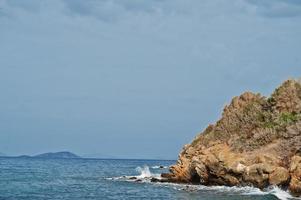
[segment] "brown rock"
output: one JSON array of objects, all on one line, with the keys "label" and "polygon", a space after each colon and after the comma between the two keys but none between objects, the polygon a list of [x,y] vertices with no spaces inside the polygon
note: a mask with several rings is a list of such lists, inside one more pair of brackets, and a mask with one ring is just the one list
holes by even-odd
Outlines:
[{"label": "brown rock", "polygon": [[223,177],[223,178],[225,181],[227,185],[232,186],[239,185],[240,183],[240,181],[236,177],[229,174],[225,174]]},{"label": "brown rock", "polygon": [[209,173],[206,167],[203,163],[199,163],[198,165],[197,163],[195,169],[197,174],[200,178],[199,182],[203,184],[207,184],[209,180]]},{"label": "brown rock", "polygon": [[236,174],[243,174],[245,171],[247,167],[239,161],[237,161],[233,163],[229,166],[229,171],[231,171]]},{"label": "brown rock", "polygon": [[301,183],[300,178],[296,178],[298,177],[293,176],[291,179],[289,187],[289,189],[294,195],[299,196],[301,195]]},{"label": "brown rock", "polygon": [[301,157],[299,156],[293,156],[291,162],[290,167],[291,179],[289,187],[290,191],[294,194],[300,196],[301,194]]},{"label": "brown rock", "polygon": [[247,167],[245,172],[243,175],[243,180],[248,183],[250,183],[257,186],[257,187],[262,188],[266,187],[268,183],[268,177],[269,179],[268,171],[269,167],[264,165],[265,164],[255,164]]},{"label": "brown rock", "polygon": [[191,144],[185,145],[179,156],[178,163],[170,168],[170,174],[161,174],[169,181],[176,182],[197,183],[208,185],[252,185],[256,187],[263,188],[269,185],[277,185],[285,188],[289,187],[290,191],[296,195],[301,195],[301,86],[300,82],[293,80],[288,80],[275,90],[271,97],[267,98],[257,94],[247,92],[238,97],[234,97],[230,104],[224,108],[221,119],[214,124],[207,127],[204,132],[196,136]]},{"label": "brown rock", "polygon": [[273,172],[269,174],[269,183],[272,185],[282,185],[287,183],[290,177],[289,171],[286,169],[282,167],[277,167]]},{"label": "brown rock", "polygon": [[174,177],[172,174],[167,173],[163,173],[162,172],[161,177],[164,178],[170,179]]}]

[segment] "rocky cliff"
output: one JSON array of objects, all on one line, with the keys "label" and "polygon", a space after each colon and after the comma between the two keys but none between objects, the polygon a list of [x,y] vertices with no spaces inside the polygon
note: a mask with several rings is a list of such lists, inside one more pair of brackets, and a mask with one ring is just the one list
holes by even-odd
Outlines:
[{"label": "rocky cliff", "polygon": [[167,181],[193,183],[208,185],[213,185],[244,186],[249,185],[261,188],[264,188],[270,185],[275,185],[291,191],[291,193],[297,196],[301,195],[301,85],[300,81],[292,80],[287,80],[268,98],[264,97],[259,94],[247,92],[233,99],[230,104],[224,108],[221,119],[214,124],[209,126],[193,140],[191,144],[185,145],[179,156],[177,164],[171,167],[169,174],[161,174]]}]

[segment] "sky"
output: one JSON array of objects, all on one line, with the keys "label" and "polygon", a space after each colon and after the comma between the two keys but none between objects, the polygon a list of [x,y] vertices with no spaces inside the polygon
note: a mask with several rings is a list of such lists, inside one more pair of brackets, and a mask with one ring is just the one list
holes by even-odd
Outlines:
[{"label": "sky", "polygon": [[188,143],[210,123],[214,123],[221,115],[222,109],[231,99],[245,91],[259,92],[267,96],[286,79],[301,76],[301,1],[296,0],[138,0],[0,0],[0,152],[10,155],[31,154],[68,150],[83,156],[113,158],[176,159],[183,145]]}]

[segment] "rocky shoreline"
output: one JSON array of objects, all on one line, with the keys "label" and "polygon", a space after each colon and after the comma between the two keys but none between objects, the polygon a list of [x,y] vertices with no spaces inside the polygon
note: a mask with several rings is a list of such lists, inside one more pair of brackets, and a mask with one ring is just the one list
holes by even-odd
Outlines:
[{"label": "rocky shoreline", "polygon": [[262,189],[269,186],[274,185],[290,191],[294,196],[301,196],[301,86],[300,81],[294,80],[287,80],[278,88],[274,92],[271,96],[267,98],[260,95],[248,92],[234,98],[229,105],[225,107],[221,119],[214,124],[209,126],[193,140],[191,144],[185,145],[180,154],[176,165],[170,167],[170,173],[161,175],[162,179],[153,181],[200,184],[208,185],[247,186],[254,186]]}]

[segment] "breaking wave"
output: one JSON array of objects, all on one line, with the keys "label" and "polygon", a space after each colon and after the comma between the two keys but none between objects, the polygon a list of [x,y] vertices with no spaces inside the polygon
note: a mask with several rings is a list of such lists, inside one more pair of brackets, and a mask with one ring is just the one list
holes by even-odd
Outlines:
[{"label": "breaking wave", "polygon": [[139,182],[150,182],[152,178],[161,179],[161,175],[159,174],[151,173],[151,172],[148,166],[146,166],[140,167],[140,166],[136,168],[136,170],[139,174],[140,175],[128,176],[118,176],[120,177],[105,178],[108,180],[121,180]]},{"label": "breaking wave", "polygon": [[153,166],[150,168],[155,169],[167,169],[169,167],[167,166]]},{"label": "breaking wave", "polygon": [[[183,184],[160,182],[154,182],[156,183],[151,182],[151,178],[161,179],[161,174],[156,174],[151,172],[148,166],[144,166],[142,167],[136,167],[136,171],[140,174],[135,176],[124,176],[109,178],[105,178],[108,180],[116,180],[134,182],[152,183],[158,186],[169,187],[181,191],[179,190],[190,192],[199,192],[197,191],[206,192],[206,191],[210,192],[226,194],[247,195],[272,195],[276,197],[281,200],[301,200],[301,198],[297,198],[292,196],[289,192],[283,190],[278,187],[270,187],[264,190],[259,189],[254,187],[241,187],[235,186],[231,187],[227,186],[209,186],[199,185]],[[153,165],[152,169],[159,169],[157,168],[153,168]]]},{"label": "breaking wave", "polygon": [[176,190],[181,190],[191,192],[196,192],[200,191],[204,192],[208,191],[209,192],[220,193],[224,194],[224,193],[233,195],[233,194],[246,196],[249,195],[261,196],[266,195],[272,195],[276,197],[281,200],[301,200],[301,198],[297,198],[292,196],[289,192],[283,190],[278,187],[274,186],[275,187],[270,187],[264,190],[261,190],[257,188],[248,186],[243,187],[233,186],[232,187],[226,186],[214,186],[194,185],[185,184],[167,183],[155,183],[157,184],[166,185],[164,186],[171,187]]},{"label": "breaking wave", "polygon": [[137,166],[136,171],[140,173],[140,175],[136,176],[136,178],[140,178],[142,179],[147,178],[151,178],[155,176],[160,176],[160,173],[159,175],[157,174],[152,174],[150,171],[149,167],[148,166],[144,166],[142,167],[138,167]]},{"label": "breaking wave", "polygon": [[301,198],[297,198],[292,196],[291,194],[286,191],[283,190],[278,187],[270,187],[267,192],[270,194],[271,194],[277,197],[278,199],[283,200],[292,199],[296,199],[300,200]]}]

